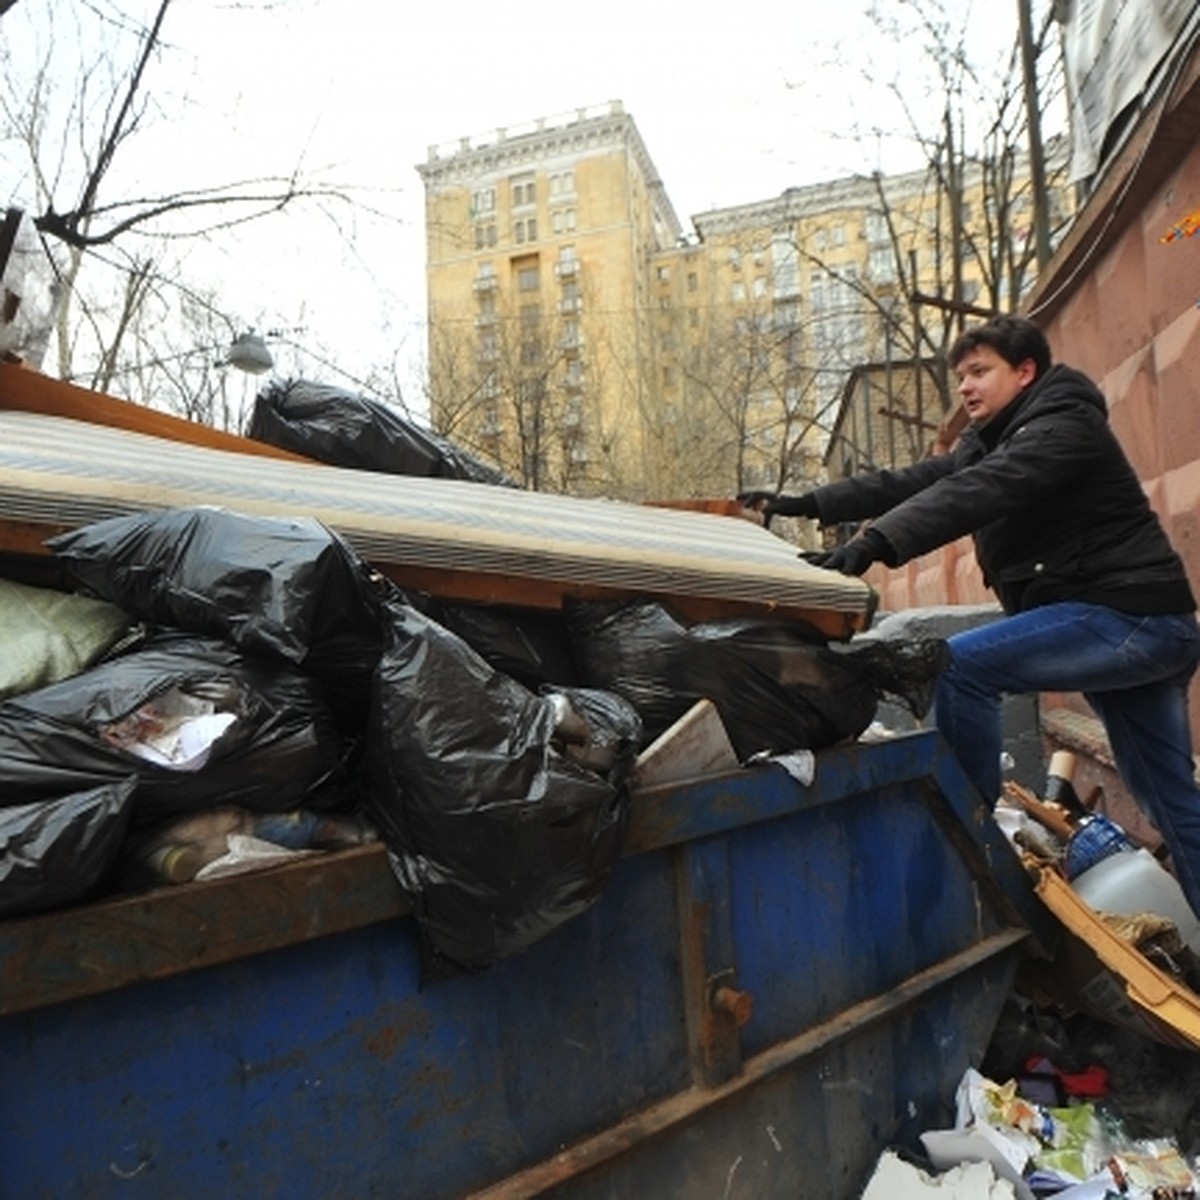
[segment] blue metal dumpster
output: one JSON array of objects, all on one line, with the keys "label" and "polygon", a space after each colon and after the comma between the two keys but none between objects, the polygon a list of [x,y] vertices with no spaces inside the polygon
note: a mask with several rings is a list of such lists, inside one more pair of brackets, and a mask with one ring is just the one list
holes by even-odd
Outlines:
[{"label": "blue metal dumpster", "polygon": [[665,787],[636,795],[625,854],[595,908],[529,950],[484,972],[421,986],[415,932],[380,847],[361,848],[258,873],[0,923],[0,1196],[15,1198],[389,1197],[738,1197],[836,1200],[858,1196],[881,1150],[951,1121],[954,1089],[965,1067],[980,1062],[1022,951],[1047,933],[1047,918],[1012,850],[933,733],[915,733],[880,745],[855,745],[818,754],[815,781],[807,788],[773,765]]}]

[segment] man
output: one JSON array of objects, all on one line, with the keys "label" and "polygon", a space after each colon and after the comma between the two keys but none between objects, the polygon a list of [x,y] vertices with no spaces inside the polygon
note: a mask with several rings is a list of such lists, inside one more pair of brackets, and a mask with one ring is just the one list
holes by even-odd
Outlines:
[{"label": "man", "polygon": [[936,695],[936,724],[985,799],[1001,795],[1001,696],[1050,691],[1082,692],[1105,725],[1118,770],[1131,795],[1147,810],[1166,842],[1177,875],[1193,909],[1200,913],[1200,791],[1195,782],[1186,693],[1200,656],[1194,597],[1180,562],[1109,424],[1104,397],[1084,374],[1052,361],[1043,332],[1025,318],[1001,317],[967,330],[949,351],[969,425],[952,451],[902,469],[871,471],[794,497],[753,491],[738,498],[765,515],[802,515],[828,524],[875,519],[843,547],[807,557],[819,565],[858,576],[877,560],[894,567],[971,532],[984,580],[998,595],[1005,617],[948,639],[950,662]]}]

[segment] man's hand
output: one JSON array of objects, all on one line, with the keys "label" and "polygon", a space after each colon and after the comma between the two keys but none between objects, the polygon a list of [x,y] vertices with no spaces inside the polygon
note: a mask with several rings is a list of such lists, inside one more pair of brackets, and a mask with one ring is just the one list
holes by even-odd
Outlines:
[{"label": "man's hand", "polygon": [[815,566],[853,576],[861,576],[874,562],[888,559],[889,544],[884,536],[869,528],[865,533],[829,551],[801,552],[800,557]]},{"label": "man's hand", "polygon": [[769,527],[771,521],[774,516],[797,516],[815,519],[819,517],[819,511],[814,494],[810,492],[797,495],[786,495],[768,491],[747,491],[739,494],[736,498],[743,506],[761,512],[764,527]]}]

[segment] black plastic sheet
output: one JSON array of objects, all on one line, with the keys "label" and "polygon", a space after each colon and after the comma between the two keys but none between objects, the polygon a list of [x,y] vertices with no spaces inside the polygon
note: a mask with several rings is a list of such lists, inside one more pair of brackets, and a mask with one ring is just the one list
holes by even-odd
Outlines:
[{"label": "black plastic sheet", "polygon": [[407,420],[381,402],[331,386],[304,380],[271,383],[256,397],[247,433],[251,438],[337,466],[393,474],[461,479],[495,485],[518,486],[501,472],[446,439]]},{"label": "black plastic sheet", "polygon": [[167,628],[224,638],[245,652],[264,655],[314,674],[326,684],[345,724],[363,725],[369,703],[371,680],[383,643],[385,586],[336,534],[314,519],[250,516],[203,506],[150,512],[101,521],[51,539],[48,544],[82,587],[140,619]]},{"label": "black plastic sheet", "polygon": [[63,905],[83,898],[104,879],[117,861],[129,822],[135,779],[128,777],[47,801],[0,808],[0,918]]},{"label": "black plastic sheet", "polygon": [[367,806],[389,848],[397,878],[412,903],[421,930],[426,978],[487,966],[526,947],[590,907],[599,894],[618,855],[627,810],[622,781],[639,746],[641,727],[634,709],[618,696],[574,689],[540,696],[495,670],[463,640],[407,605],[395,604],[391,641],[380,663],[368,748]]},{"label": "black plastic sheet", "polygon": [[797,623],[738,618],[686,626],[659,603],[576,602],[567,609],[583,683],[622,695],[639,711],[649,740],[659,735],[700,699],[708,698],[716,706],[737,755],[743,762],[758,753],[781,753],[797,749],[820,749],[860,734],[871,723],[881,695],[894,692],[911,705],[927,705],[943,658],[938,646],[917,648],[877,642],[861,651],[831,648],[813,631]]},{"label": "black plastic sheet", "polygon": [[[218,804],[236,805],[260,811],[283,811],[301,804],[324,809],[349,805],[354,797],[344,740],[338,732],[322,686],[316,679],[272,662],[244,655],[228,643],[181,634],[161,634],[129,654],[102,663],[73,677],[0,704],[0,803],[3,807],[56,800],[84,789],[135,777],[132,802],[136,820],[153,820]],[[186,769],[141,757],[135,749],[139,735],[162,721],[164,697],[178,710],[187,701],[233,718],[212,744],[202,765]]]}]

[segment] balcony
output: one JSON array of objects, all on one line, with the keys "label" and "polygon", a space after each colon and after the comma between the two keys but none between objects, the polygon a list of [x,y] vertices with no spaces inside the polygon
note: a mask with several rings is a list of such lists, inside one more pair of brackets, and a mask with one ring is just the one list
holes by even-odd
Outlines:
[{"label": "balcony", "polygon": [[582,308],[582,298],[578,296],[570,296],[561,298],[558,304],[558,311],[565,314],[579,312]]},{"label": "balcony", "polygon": [[478,275],[473,281],[473,290],[477,293],[487,293],[495,291],[498,287],[498,276],[494,274]]},{"label": "balcony", "polygon": [[480,313],[475,318],[475,327],[480,329],[493,327],[497,325],[498,319],[495,313]]},{"label": "balcony", "polygon": [[558,260],[555,265],[555,273],[558,278],[573,278],[577,277],[580,269],[580,264],[578,259],[572,258],[568,259],[564,258]]}]

